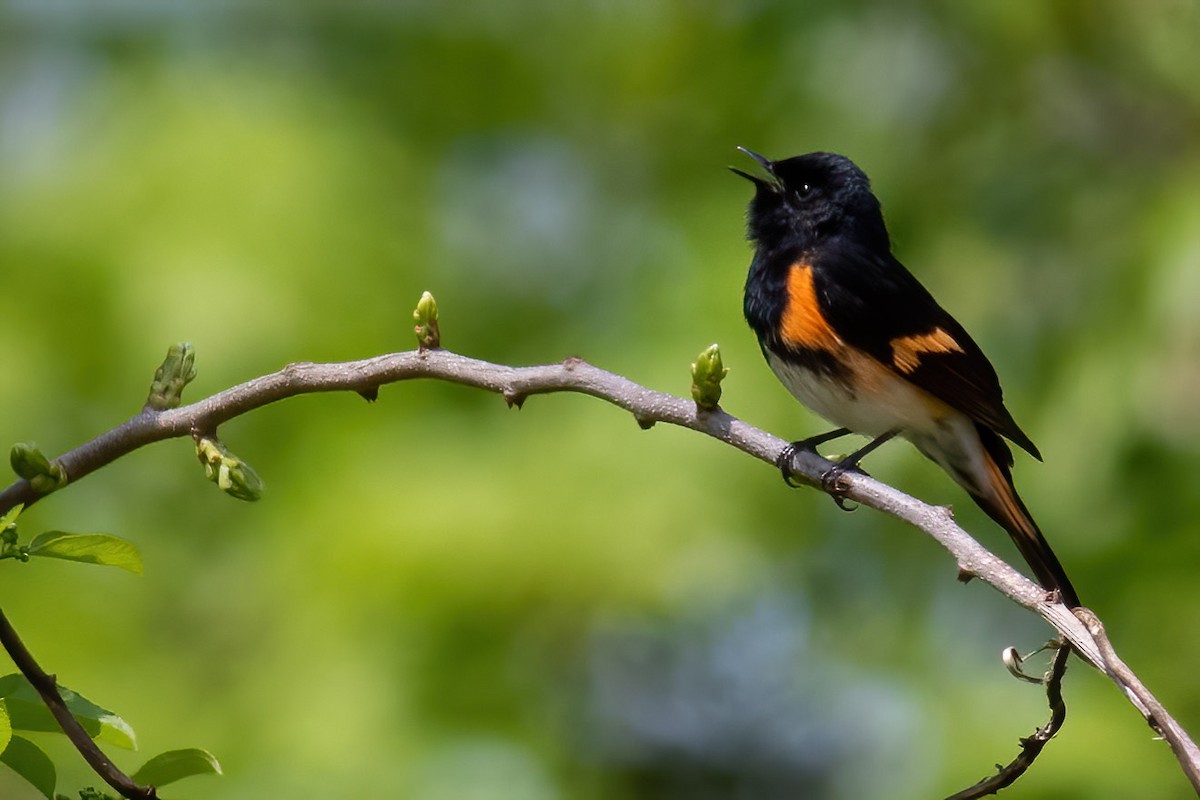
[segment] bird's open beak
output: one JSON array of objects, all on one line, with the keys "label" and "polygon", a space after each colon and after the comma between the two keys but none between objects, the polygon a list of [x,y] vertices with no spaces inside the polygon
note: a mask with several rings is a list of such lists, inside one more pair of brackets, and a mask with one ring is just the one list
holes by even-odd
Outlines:
[{"label": "bird's open beak", "polygon": [[[765,179],[751,174],[735,167],[728,167],[731,171],[740,176],[745,178],[753,183],[758,187],[772,189],[776,187],[774,181]],[[746,148],[739,146],[737,149],[754,159],[767,173],[773,177],[773,162],[767,158]]]}]

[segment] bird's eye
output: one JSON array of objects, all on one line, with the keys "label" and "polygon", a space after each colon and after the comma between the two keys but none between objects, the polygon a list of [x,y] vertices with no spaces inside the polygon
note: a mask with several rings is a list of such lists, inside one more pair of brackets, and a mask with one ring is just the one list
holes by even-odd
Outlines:
[{"label": "bird's eye", "polygon": [[806,183],[801,183],[796,190],[796,194],[800,197],[806,196],[811,193],[811,188],[810,184]]}]

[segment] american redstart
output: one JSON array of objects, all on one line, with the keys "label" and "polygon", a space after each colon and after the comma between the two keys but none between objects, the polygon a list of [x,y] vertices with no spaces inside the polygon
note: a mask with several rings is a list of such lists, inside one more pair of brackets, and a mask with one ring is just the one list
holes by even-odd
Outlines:
[{"label": "american redstart", "polygon": [[787,465],[796,448],[809,448],[851,432],[873,438],[871,442],[839,463],[839,469],[852,469],[864,455],[897,435],[910,441],[919,451],[943,468],[993,520],[1007,531],[1045,589],[1058,591],[1068,607],[1081,605],[1074,588],[1014,487],[1011,475],[1013,460],[1006,438],[1040,460],[1040,452],[1004,406],[1001,386],[993,366],[967,332],[893,255],[881,208],[865,173],[844,155],[818,152],[775,161],[739,147],[763,167],[766,178],[731,168],[756,186],[748,211],[748,236],[756,248],[745,285],[744,313],[772,370],[788,390],[807,407],[839,428],[834,431],[792,444],[780,464]]}]

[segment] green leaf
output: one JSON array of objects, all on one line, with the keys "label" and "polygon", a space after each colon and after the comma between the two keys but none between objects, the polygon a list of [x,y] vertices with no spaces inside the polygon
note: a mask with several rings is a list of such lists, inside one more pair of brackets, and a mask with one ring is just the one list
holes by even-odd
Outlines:
[{"label": "green leaf", "polygon": [[0,699],[0,754],[6,749],[12,737],[13,729],[6,705],[3,699]]},{"label": "green leaf", "polygon": [[13,736],[8,746],[0,756],[0,760],[31,784],[43,795],[50,800],[53,800],[56,781],[56,775],[53,763],[43,751],[30,741],[18,736]]},{"label": "green leaf", "polygon": [[28,551],[30,556],[46,557],[117,567],[142,575],[143,565],[139,551],[131,542],[108,534],[73,534],[56,531],[49,531],[39,535],[30,543]]},{"label": "green leaf", "polygon": [[[0,698],[4,698],[10,716],[12,727],[17,730],[61,733],[61,728],[32,685],[20,673],[0,677]],[[68,688],[58,685],[59,692],[71,713],[91,737],[130,750],[137,750],[136,735],[131,727],[121,718]]]},{"label": "green leaf", "polygon": [[0,529],[6,528],[10,525],[15,523],[23,510],[25,504],[17,504],[0,518]]},{"label": "green leaf", "polygon": [[196,747],[165,752],[150,759],[130,777],[139,784],[159,787],[194,775],[209,774],[221,775],[222,771],[217,759],[207,751]]}]

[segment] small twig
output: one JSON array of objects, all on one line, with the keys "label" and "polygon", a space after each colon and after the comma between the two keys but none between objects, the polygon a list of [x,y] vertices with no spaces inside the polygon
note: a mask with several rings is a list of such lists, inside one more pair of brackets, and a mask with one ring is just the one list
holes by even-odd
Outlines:
[{"label": "small twig", "polygon": [[1049,741],[1061,728],[1066,716],[1066,706],[1062,696],[1061,685],[1066,669],[1071,648],[1067,643],[1059,643],[1051,667],[1044,680],[1051,715],[1047,723],[1038,729],[1029,737],[1020,739],[1021,750],[1012,762],[999,768],[997,774],[984,779],[978,783],[951,796],[946,800],[970,800],[996,794],[1019,779],[1033,763]]},{"label": "small twig", "polygon": [[1110,677],[1128,696],[1136,698],[1148,711],[1145,719],[1152,729],[1168,743],[1193,787],[1200,795],[1200,750],[1192,739],[1127,665],[1117,655],[1100,620],[1089,608],[1077,608],[1074,613],[1083,622],[1098,645],[1105,664],[1105,671]]},{"label": "small twig", "polygon": [[153,799],[157,797],[155,787],[138,784],[113,764],[69,710],[58,691],[56,678],[43,670],[21,640],[6,616],[0,610],[0,642],[21,672],[37,691],[65,734],[93,770],[110,786],[124,797],[133,800]]},{"label": "small twig", "polygon": [[1023,671],[1024,662],[1045,650],[1059,647],[1061,643],[1057,640],[1048,643],[1027,656],[1021,657],[1015,647],[1008,647],[1002,653],[1002,660],[1006,668],[1016,679],[1040,685],[1045,684],[1045,675],[1035,676]]}]

